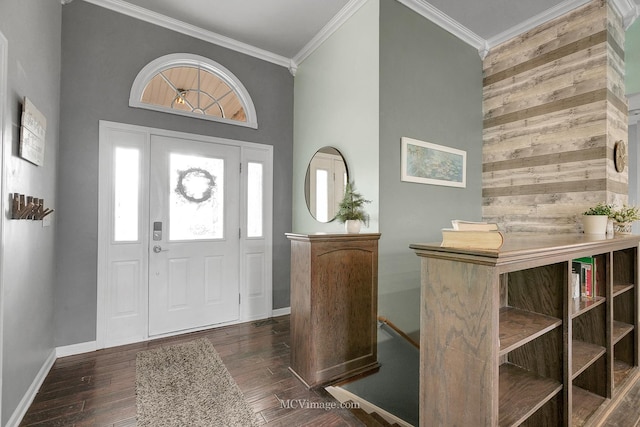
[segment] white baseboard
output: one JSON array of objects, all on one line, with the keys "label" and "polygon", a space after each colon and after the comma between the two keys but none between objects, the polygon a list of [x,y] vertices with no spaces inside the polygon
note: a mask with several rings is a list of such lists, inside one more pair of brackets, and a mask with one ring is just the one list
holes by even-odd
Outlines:
[{"label": "white baseboard", "polygon": [[52,348],[51,352],[47,358],[30,386],[19,403],[5,427],[18,427],[35,397],[56,359],[56,350]]},{"label": "white baseboard", "polygon": [[272,317],[275,317],[287,315],[291,314],[291,309],[290,307],[286,307],[284,308],[276,309],[272,310]]},{"label": "white baseboard", "polygon": [[58,358],[80,354],[92,352],[97,350],[97,341],[92,341],[90,342],[80,343],[56,348],[56,357]]}]

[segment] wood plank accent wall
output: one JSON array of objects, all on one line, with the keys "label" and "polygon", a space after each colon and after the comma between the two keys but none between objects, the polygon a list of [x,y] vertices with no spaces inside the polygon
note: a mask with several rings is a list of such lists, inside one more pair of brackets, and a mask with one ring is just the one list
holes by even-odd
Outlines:
[{"label": "wood plank accent wall", "polygon": [[484,60],[483,99],[484,124],[483,141],[483,215],[485,220],[498,222],[505,231],[576,232],[581,230],[580,214],[590,206],[600,201],[618,204],[626,203],[628,192],[628,172],[618,173],[613,164],[613,146],[618,139],[627,142],[628,111],[624,85],[624,31],[621,19],[605,0],[595,0],[492,49]]}]

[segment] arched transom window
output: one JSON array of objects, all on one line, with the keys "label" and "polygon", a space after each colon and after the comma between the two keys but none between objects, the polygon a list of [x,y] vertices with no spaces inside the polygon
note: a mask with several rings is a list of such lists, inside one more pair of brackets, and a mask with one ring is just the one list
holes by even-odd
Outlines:
[{"label": "arched transom window", "polygon": [[171,54],[154,60],[142,69],[135,79],[131,90],[129,106],[143,108],[250,127],[257,128],[257,120],[254,105],[243,84],[228,70],[214,61],[200,56],[188,54]]}]

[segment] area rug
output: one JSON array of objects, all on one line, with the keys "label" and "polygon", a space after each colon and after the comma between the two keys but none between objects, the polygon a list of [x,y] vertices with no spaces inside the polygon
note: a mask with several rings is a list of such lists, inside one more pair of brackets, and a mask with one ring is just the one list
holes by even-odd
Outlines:
[{"label": "area rug", "polygon": [[258,426],[254,413],[239,388],[227,370],[215,349],[208,339],[199,339],[189,342],[145,351],[137,353],[136,366],[137,424],[141,427],[200,426],[204,427],[219,426],[234,426],[245,427]]}]

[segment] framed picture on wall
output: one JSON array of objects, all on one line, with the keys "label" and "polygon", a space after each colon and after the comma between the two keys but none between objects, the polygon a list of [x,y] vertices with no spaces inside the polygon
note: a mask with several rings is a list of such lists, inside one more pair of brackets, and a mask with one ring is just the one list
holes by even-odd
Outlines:
[{"label": "framed picture on wall", "polygon": [[46,124],[46,118],[26,96],[24,98],[21,127],[20,142],[20,149],[19,153],[22,158],[38,166],[42,166],[44,162]]},{"label": "framed picture on wall", "polygon": [[401,181],[427,184],[458,187],[466,188],[466,151],[456,149],[406,137],[401,137]]}]

